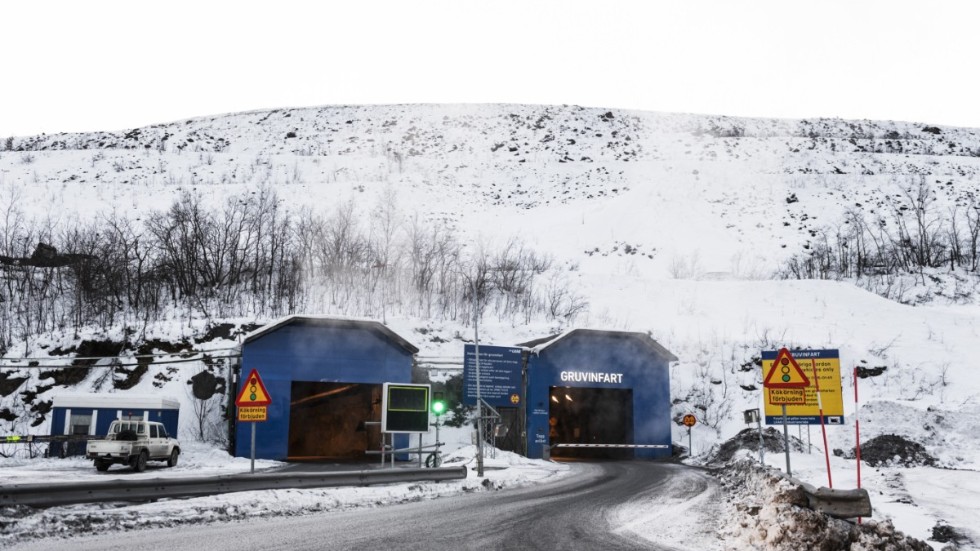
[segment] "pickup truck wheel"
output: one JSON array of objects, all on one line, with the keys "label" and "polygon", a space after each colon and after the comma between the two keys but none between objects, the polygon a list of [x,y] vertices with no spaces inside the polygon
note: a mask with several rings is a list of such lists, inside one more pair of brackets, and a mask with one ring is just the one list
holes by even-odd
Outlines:
[{"label": "pickup truck wheel", "polygon": [[174,448],[171,453],[167,462],[167,467],[172,467],[176,466],[178,462],[179,450],[176,448]]},{"label": "pickup truck wheel", "polygon": [[147,463],[148,459],[148,453],[146,450],[142,450],[139,455],[135,460],[133,466],[133,470],[137,472],[143,472],[146,468]]},{"label": "pickup truck wheel", "polygon": [[107,471],[111,464],[109,461],[101,460],[95,460],[94,463],[95,467],[99,472],[103,472]]}]

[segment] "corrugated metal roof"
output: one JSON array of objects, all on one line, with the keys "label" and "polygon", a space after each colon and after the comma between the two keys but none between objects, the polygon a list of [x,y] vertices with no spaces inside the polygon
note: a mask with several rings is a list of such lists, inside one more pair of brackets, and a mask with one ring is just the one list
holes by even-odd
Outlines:
[{"label": "corrugated metal roof", "polygon": [[128,408],[151,409],[180,409],[180,403],[176,398],[167,396],[146,395],[123,393],[101,393],[99,394],[60,394],[52,397],[52,407],[70,408],[74,407],[83,408],[98,408],[113,409],[117,408],[124,409]]},{"label": "corrugated metal roof", "polygon": [[332,316],[315,316],[291,315],[266,325],[246,335],[243,340],[243,345],[281,328],[296,323],[325,327],[340,327],[353,328],[375,332],[390,341],[396,344],[412,354],[418,353],[419,349],[380,322],[373,320]]},{"label": "corrugated metal roof", "polygon": [[679,361],[677,357],[647,334],[638,332],[611,331],[588,329],[573,329],[563,333],[542,338],[518,344],[518,346],[529,348],[532,353],[537,355],[546,348],[550,347],[574,334],[586,334],[590,333],[616,337],[638,339],[667,361]]}]

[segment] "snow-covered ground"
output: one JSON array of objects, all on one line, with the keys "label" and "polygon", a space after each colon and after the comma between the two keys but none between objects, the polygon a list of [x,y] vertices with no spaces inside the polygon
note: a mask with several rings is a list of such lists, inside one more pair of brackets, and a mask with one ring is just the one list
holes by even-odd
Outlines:
[{"label": "snow-covered ground", "polygon": [[[185,499],[166,499],[144,504],[83,504],[38,510],[6,508],[0,523],[0,547],[29,539],[45,537],[71,537],[87,527],[99,526],[99,530],[122,530],[237,520],[253,517],[292,516],[408,502],[466,493],[498,490],[548,482],[571,473],[574,466],[539,460],[531,460],[509,452],[489,449],[484,461],[485,478],[476,477],[475,446],[468,443],[471,430],[444,427],[439,438],[446,443],[444,466],[466,465],[469,472],[465,480],[438,482],[420,482],[344,488],[298,489],[243,492]],[[115,478],[129,480],[249,473],[251,468],[251,459],[230,457],[226,452],[205,445],[188,443],[177,467],[171,468],[150,464],[145,472],[139,473],[117,466],[104,473],[96,472],[91,461],[79,457],[26,459],[18,458],[0,458],[0,470],[4,484],[108,480]],[[275,470],[282,467],[283,463],[258,459],[256,463],[256,472]],[[415,465],[398,462],[394,468]]]}]

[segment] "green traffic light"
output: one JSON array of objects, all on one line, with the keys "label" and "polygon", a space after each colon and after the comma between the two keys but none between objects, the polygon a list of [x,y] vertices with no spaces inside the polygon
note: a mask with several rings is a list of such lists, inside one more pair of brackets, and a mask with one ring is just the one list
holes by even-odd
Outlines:
[{"label": "green traffic light", "polygon": [[441,415],[445,412],[446,406],[444,401],[438,400],[433,402],[431,407],[432,411],[436,416]]}]

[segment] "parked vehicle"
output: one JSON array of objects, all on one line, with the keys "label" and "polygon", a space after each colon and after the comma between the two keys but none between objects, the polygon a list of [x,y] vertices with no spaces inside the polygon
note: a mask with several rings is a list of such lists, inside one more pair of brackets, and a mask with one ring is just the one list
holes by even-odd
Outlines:
[{"label": "parked vehicle", "polygon": [[94,461],[97,471],[105,471],[113,464],[127,464],[137,472],[145,471],[147,461],[165,461],[170,468],[177,464],[180,449],[178,441],[168,435],[165,427],[162,423],[136,420],[117,420],[112,422],[106,439],[89,441],[86,450],[86,456]]}]

